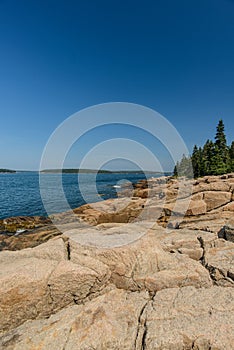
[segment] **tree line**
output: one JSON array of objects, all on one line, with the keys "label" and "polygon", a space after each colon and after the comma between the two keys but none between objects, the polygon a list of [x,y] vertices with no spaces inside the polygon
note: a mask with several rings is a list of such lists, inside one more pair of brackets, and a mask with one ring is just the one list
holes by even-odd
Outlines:
[{"label": "tree line", "polygon": [[196,144],[193,149],[192,155],[187,157],[184,154],[181,160],[182,161],[178,161],[174,169],[174,176],[185,176],[189,178],[195,177],[193,178],[201,177],[207,175],[220,175],[231,172],[234,172],[234,140],[229,147],[227,144],[224,124],[222,118],[217,125],[216,130],[215,141],[210,140],[208,139],[203,147],[198,147]]}]

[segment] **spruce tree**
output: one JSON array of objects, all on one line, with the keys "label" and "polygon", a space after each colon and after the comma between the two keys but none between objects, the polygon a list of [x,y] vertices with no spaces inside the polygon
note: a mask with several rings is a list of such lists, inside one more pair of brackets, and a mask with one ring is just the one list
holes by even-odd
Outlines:
[{"label": "spruce tree", "polygon": [[177,168],[177,176],[184,176],[190,178],[194,177],[193,176],[193,170],[191,158],[189,156],[187,157],[183,154],[181,161],[178,164],[176,168]]},{"label": "spruce tree", "polygon": [[227,145],[224,124],[222,120],[220,120],[216,128],[215,144],[212,140],[207,140],[203,148],[199,147],[199,149],[195,144],[191,158],[184,155],[179,163],[178,161],[174,171],[175,176],[181,176],[192,177],[194,173],[195,178],[202,176],[209,175],[220,175],[224,174],[228,172],[234,172],[234,140],[229,148]]},{"label": "spruce tree", "polygon": [[173,175],[174,177],[178,177],[178,169],[177,171],[179,164],[179,163],[178,161],[174,168]]},{"label": "spruce tree", "polygon": [[227,145],[226,138],[224,130],[224,124],[222,119],[220,119],[218,124],[216,128],[215,144],[217,145],[219,149],[226,149]]},{"label": "spruce tree", "polygon": [[234,171],[234,141],[233,141],[229,149],[229,153],[230,163],[229,171],[232,172]]},{"label": "spruce tree", "polygon": [[232,160],[234,160],[234,140],[231,145],[229,151],[231,161]]},{"label": "spruce tree", "polygon": [[206,174],[205,167],[205,163],[203,155],[203,150],[200,146],[198,150],[199,163],[200,169],[199,176],[204,176]]},{"label": "spruce tree", "polygon": [[195,178],[198,178],[200,176],[201,172],[201,167],[199,151],[197,146],[195,145],[193,149],[192,158],[192,163],[194,175]]},{"label": "spruce tree", "polygon": [[229,167],[229,150],[228,150],[226,138],[224,130],[224,124],[222,120],[223,119],[221,119],[218,124],[216,129],[215,144],[215,153],[214,157],[216,165],[216,175],[223,174],[227,172]]},{"label": "spruce tree", "polygon": [[207,175],[211,174],[215,171],[214,166],[215,166],[214,163],[213,159],[215,152],[215,148],[214,143],[210,140],[208,139],[203,148],[203,153],[202,155],[204,167],[204,174],[202,175]]}]

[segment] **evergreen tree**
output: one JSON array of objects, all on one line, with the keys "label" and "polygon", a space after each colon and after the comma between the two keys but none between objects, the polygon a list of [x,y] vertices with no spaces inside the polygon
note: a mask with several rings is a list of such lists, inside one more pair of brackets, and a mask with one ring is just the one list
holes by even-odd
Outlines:
[{"label": "evergreen tree", "polygon": [[192,163],[194,175],[195,178],[198,178],[201,174],[201,166],[199,150],[197,146],[195,145],[193,149],[192,158]]},{"label": "evergreen tree", "polygon": [[230,159],[233,160],[234,160],[234,141],[233,141],[230,147],[229,151]]},{"label": "evergreen tree", "polygon": [[226,149],[227,145],[226,138],[224,131],[225,130],[223,121],[224,120],[220,119],[218,124],[216,128],[215,144],[217,145],[219,149]]},{"label": "evergreen tree", "polygon": [[214,162],[213,160],[215,152],[215,148],[214,143],[210,140],[208,139],[203,148],[202,153],[202,160],[203,162],[204,174],[202,175],[213,174],[214,170]]},{"label": "evergreen tree", "polygon": [[204,176],[206,172],[205,169],[205,162],[203,156],[203,150],[200,146],[198,150],[199,163],[200,169],[199,176]]},{"label": "evergreen tree", "polygon": [[208,139],[203,148],[199,147],[199,149],[195,144],[191,158],[184,155],[183,156],[180,162],[178,162],[174,170],[174,174],[177,176],[181,176],[192,177],[194,172],[194,177],[196,178],[200,176],[211,175],[221,175],[230,172],[234,171],[234,140],[229,148],[227,145],[226,137],[225,133],[223,120],[220,120],[217,126],[216,130],[215,143]]},{"label": "evergreen tree", "polygon": [[193,176],[193,171],[191,159],[190,157],[187,157],[183,154],[181,161],[178,164],[176,168],[177,168],[177,176],[184,176],[190,178],[194,177]]},{"label": "evergreen tree", "polygon": [[227,172],[229,168],[230,160],[229,156],[229,152],[226,140],[226,138],[224,130],[224,124],[222,120],[223,119],[221,119],[218,124],[216,129],[215,144],[215,152],[214,157],[216,165],[216,173],[214,174],[222,174]]},{"label": "evergreen tree", "polygon": [[177,169],[179,164],[178,161],[174,168],[173,175],[174,177],[178,177],[178,173]]},{"label": "evergreen tree", "polygon": [[234,141],[233,141],[229,149],[229,156],[230,162],[229,171],[232,172],[234,171]]}]

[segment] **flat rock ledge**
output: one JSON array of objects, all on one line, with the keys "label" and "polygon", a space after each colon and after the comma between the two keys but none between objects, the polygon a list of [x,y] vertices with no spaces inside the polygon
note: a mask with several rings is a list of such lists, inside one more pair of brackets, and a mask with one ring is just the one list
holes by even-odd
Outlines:
[{"label": "flat rock ledge", "polygon": [[[73,221],[69,227],[70,234],[62,234],[48,221],[43,223],[43,219],[36,218],[38,227],[28,228],[28,235],[10,236],[4,236],[0,258],[0,349],[13,350],[131,350],[234,350],[234,251],[233,200],[234,174],[229,174],[222,177],[208,177],[194,181],[190,198],[192,202],[182,221],[176,226],[177,217],[170,220],[170,215],[175,216],[175,194],[178,183],[173,179],[152,179],[150,203],[149,210],[140,225],[133,220],[145,204],[145,194],[149,189],[144,182],[136,186],[133,199],[129,202],[127,208],[123,209],[123,205],[127,199],[124,197],[102,203],[103,208],[108,208],[104,214],[99,204],[95,207],[88,205],[74,210],[81,223],[85,221],[93,224],[99,237],[103,236],[112,238],[123,235],[137,239],[123,246],[106,248],[83,244],[76,237],[85,237],[85,227],[72,228]],[[23,218],[5,220],[1,225],[22,225]],[[184,206],[183,200],[187,198],[186,191],[182,191],[179,196],[180,207],[176,205],[177,214]],[[138,238],[138,232],[143,227],[148,227],[147,232]],[[59,214],[59,220],[64,224],[66,218],[66,214]],[[163,196],[167,198],[162,209],[161,201]],[[170,230],[167,228],[170,221]]]}]

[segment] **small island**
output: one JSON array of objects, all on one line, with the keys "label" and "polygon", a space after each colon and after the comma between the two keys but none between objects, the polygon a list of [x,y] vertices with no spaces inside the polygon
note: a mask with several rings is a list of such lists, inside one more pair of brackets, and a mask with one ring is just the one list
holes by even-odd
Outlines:
[{"label": "small island", "polygon": [[42,173],[98,173],[111,173],[111,171],[104,170],[86,169],[65,168],[63,169],[46,169],[39,172]]},{"label": "small island", "polygon": [[16,171],[14,170],[7,169],[1,168],[0,169],[0,173],[16,173]]}]

